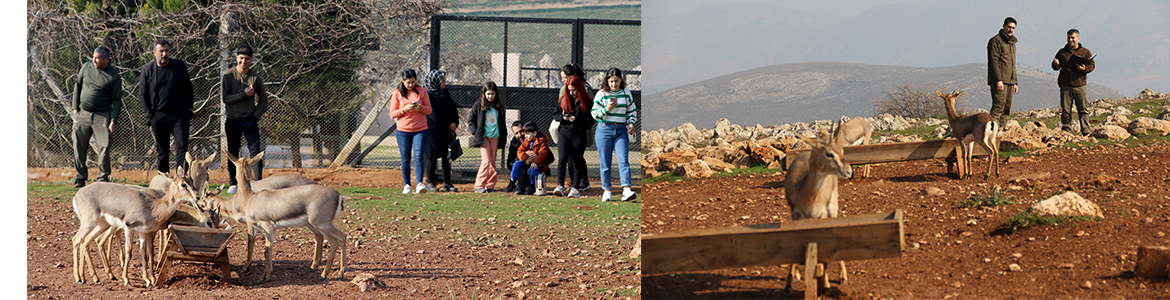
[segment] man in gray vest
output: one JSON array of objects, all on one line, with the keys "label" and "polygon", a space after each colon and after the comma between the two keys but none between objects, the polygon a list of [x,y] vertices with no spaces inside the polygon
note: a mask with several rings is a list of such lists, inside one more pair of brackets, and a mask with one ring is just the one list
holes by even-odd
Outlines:
[{"label": "man in gray vest", "polygon": [[111,171],[109,155],[110,138],[115,129],[115,123],[122,106],[122,86],[119,71],[109,64],[110,54],[108,48],[99,45],[92,53],[92,64],[84,64],[78,74],[71,101],[73,124],[72,129],[76,176],[74,182],[74,188],[83,188],[88,177],[86,159],[90,144],[90,138],[94,137],[94,149],[97,154],[99,175],[96,181],[107,181]]},{"label": "man in gray vest", "polygon": [[[225,133],[227,140],[227,151],[239,157],[239,152],[241,135],[246,139],[250,155],[257,155],[260,151],[260,137],[258,127],[259,120],[268,107],[269,103],[264,86],[263,81],[256,72],[250,69],[253,59],[253,51],[248,45],[242,45],[235,51],[237,66],[225,71],[221,76],[222,100],[225,106]],[[228,164],[230,186],[227,193],[236,193],[237,187],[236,168],[234,164]],[[254,180],[262,179],[263,160],[254,165]]]}]

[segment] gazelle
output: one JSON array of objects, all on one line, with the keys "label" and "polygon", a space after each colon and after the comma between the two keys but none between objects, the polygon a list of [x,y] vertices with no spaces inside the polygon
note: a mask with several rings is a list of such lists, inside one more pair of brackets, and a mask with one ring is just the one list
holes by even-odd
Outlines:
[{"label": "gazelle", "polygon": [[[72,240],[73,244],[74,276],[77,283],[86,283],[83,272],[87,264],[92,277],[99,283],[88,250],[88,245],[96,237],[111,226],[120,227],[124,232],[125,242],[121,261],[128,266],[132,243],[131,237],[136,235],[139,241],[143,267],[142,277],[148,287],[154,287],[153,264],[153,235],[175,211],[182,201],[195,201],[196,194],[192,188],[190,182],[181,176],[177,175],[171,178],[172,182],[165,191],[137,186],[102,182],[91,184],[79,190],[73,199],[73,206],[79,220],[79,229]],[[123,268],[123,283],[129,287],[128,268]]]},{"label": "gazelle", "polygon": [[248,227],[248,232],[254,234],[257,226],[263,230],[265,235],[265,270],[261,277],[261,282],[271,279],[272,265],[272,247],[275,241],[275,230],[282,228],[305,226],[313,233],[317,240],[313,268],[317,267],[323,250],[322,237],[328,239],[331,246],[328,257],[323,265],[321,277],[327,278],[336,252],[340,250],[341,256],[338,279],[343,278],[346,270],[346,234],[334,225],[334,220],[339,217],[343,206],[343,199],[339,192],[329,187],[314,184],[271,190],[253,190],[250,171],[253,162],[262,159],[264,151],[251,158],[238,158],[228,153],[223,154],[237,166],[237,194],[231,198],[209,197],[212,206],[220,208],[223,213],[234,219],[243,219]]},{"label": "gazelle", "polygon": [[[869,122],[862,118],[854,118],[847,121],[840,122],[833,134],[835,139],[841,141],[845,145],[855,146],[862,145],[867,145],[871,143],[871,137],[873,129]],[[869,177],[871,165],[867,164],[863,166],[862,177]]]},{"label": "gazelle", "polygon": [[[163,233],[168,231],[162,229],[166,228],[169,224],[196,226],[207,228],[212,228],[215,223],[210,213],[187,204],[180,203],[174,213],[159,226],[160,230],[156,233]],[[103,264],[110,279],[112,280],[116,279],[113,274],[110,268],[110,256],[113,246],[111,242],[115,233],[122,231],[115,227],[110,227],[101,234],[97,239],[97,246],[99,250],[99,257]],[[126,268],[125,262],[129,259],[125,257],[128,253],[122,253],[120,258],[123,263],[122,268]],[[166,243],[168,237],[164,237],[157,239]],[[158,253],[159,257],[164,254],[160,248]]]},{"label": "gazelle", "polygon": [[[197,159],[188,151],[185,158],[189,167],[186,175],[190,178],[193,189],[201,193],[206,191],[204,188],[209,180],[209,173],[207,168],[209,164],[213,162],[216,155],[214,153],[206,159],[201,160]],[[158,174],[151,179],[149,186],[151,188],[163,189],[169,183],[169,177],[165,174]]]},{"label": "gazelle", "polygon": [[[816,138],[801,136],[802,141],[812,146],[812,150],[800,154],[795,158],[786,175],[784,182],[786,198],[791,210],[791,216],[792,220],[827,218],[837,217],[839,210],[837,184],[839,179],[849,178],[853,172],[852,168],[844,158],[842,146],[839,140],[829,134],[823,127]],[[797,275],[797,264],[792,264],[789,271],[788,280],[785,290],[791,293],[793,280]],[[824,263],[817,266],[825,269],[821,279],[822,287],[830,287],[827,275],[828,271]],[[841,260],[841,283],[845,282],[847,278],[845,264]],[[805,280],[815,280],[813,277]]]},{"label": "gazelle", "polygon": [[994,176],[999,177],[999,146],[997,136],[1001,125],[987,113],[979,113],[972,115],[959,117],[955,109],[955,99],[964,93],[961,89],[950,94],[944,94],[936,90],[936,94],[944,101],[947,117],[954,137],[959,140],[960,146],[957,165],[960,179],[970,178],[973,174],[971,167],[973,147],[976,143],[989,153],[988,169],[986,175],[989,179],[992,175],[992,167],[994,164]]},{"label": "gazelle", "polygon": [[[266,190],[273,190],[304,185],[317,184],[316,182],[303,176],[296,174],[289,174],[270,177],[257,181],[251,183],[251,189],[255,192]],[[243,213],[230,213],[230,211],[240,212],[239,203],[236,199],[237,195],[230,198],[224,198],[219,195],[220,190],[218,188],[216,191],[205,195],[205,201],[208,205],[209,210],[217,212],[229,212],[229,217],[239,223],[246,223]],[[245,232],[247,241],[247,256],[242,268],[242,272],[247,272],[252,260],[253,248],[256,232],[253,230]],[[311,268],[316,268],[319,264],[323,248],[322,244],[323,235],[315,233],[317,248]]]}]

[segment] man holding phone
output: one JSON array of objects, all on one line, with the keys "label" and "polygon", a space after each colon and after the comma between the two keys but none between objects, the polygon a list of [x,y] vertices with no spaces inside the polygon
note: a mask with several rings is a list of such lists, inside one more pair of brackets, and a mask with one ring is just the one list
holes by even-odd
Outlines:
[{"label": "man holding phone", "polygon": [[[222,93],[222,101],[225,105],[226,111],[224,118],[224,132],[227,139],[227,151],[239,156],[240,142],[241,135],[247,140],[249,153],[254,155],[260,152],[260,137],[258,127],[259,119],[268,108],[269,104],[262,79],[250,68],[253,60],[253,51],[247,44],[236,49],[236,57],[237,66],[224,72],[221,79]],[[230,182],[228,193],[235,193],[237,189],[236,168],[234,164],[227,164]],[[262,179],[263,160],[254,165],[254,180]]]}]

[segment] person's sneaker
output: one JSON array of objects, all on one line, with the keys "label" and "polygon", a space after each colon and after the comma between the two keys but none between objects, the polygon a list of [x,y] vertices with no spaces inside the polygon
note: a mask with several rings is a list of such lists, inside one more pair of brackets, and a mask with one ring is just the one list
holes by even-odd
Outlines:
[{"label": "person's sneaker", "polygon": [[109,182],[108,178],[104,177],[100,177],[96,179],[96,181],[101,182]]},{"label": "person's sneaker", "polygon": [[489,188],[484,192],[488,193],[492,193],[495,192],[494,188]]},{"label": "person's sneaker", "polygon": [[446,192],[457,192],[458,190],[456,187],[448,183],[446,183],[443,188],[443,191]]},{"label": "person's sneaker", "polygon": [[85,186],[85,180],[79,179],[75,179],[73,186],[75,188],[81,188]]},{"label": "person's sneaker", "polygon": [[554,190],[552,194],[555,196],[560,197],[565,195],[563,187],[559,186],[557,186]]},{"label": "person's sneaker", "polygon": [[427,192],[428,191],[425,185],[421,182],[420,182],[416,184],[415,194],[422,194]]},{"label": "person's sneaker", "polygon": [[580,192],[584,192],[589,190],[591,187],[591,186],[587,181],[584,186],[580,188],[579,189]]},{"label": "person's sneaker", "polygon": [[547,195],[547,194],[544,188],[538,186],[533,194],[535,196],[542,196]]},{"label": "person's sneaker", "polygon": [[405,185],[402,193],[405,194],[410,194],[411,192],[411,188],[409,184]]},{"label": "person's sneaker", "polygon": [[505,189],[504,191],[507,192],[514,192],[516,189],[516,183],[514,180],[510,180],[508,185]]},{"label": "person's sneaker", "polygon": [[438,192],[439,190],[434,184],[428,183],[427,183],[425,187],[426,191],[431,192]]},{"label": "person's sneaker", "polygon": [[237,193],[237,185],[231,185],[226,192],[227,193]]},{"label": "person's sneaker", "polygon": [[628,201],[633,200],[637,198],[637,194],[634,192],[629,188],[624,188],[622,193],[622,197],[621,200],[624,201]]},{"label": "person's sneaker", "polygon": [[571,188],[569,191],[569,194],[568,192],[567,197],[572,198],[579,198],[580,196],[580,195],[579,191],[575,188]]},{"label": "person's sneaker", "polygon": [[604,191],[601,197],[601,201],[603,202],[607,202],[612,200],[612,194],[610,191],[606,190],[607,191]]},{"label": "person's sneaker", "polygon": [[[512,193],[516,195],[525,195],[525,191],[527,190],[526,186],[522,185],[516,185],[516,186],[513,192]],[[507,192],[506,189],[505,192]]]},{"label": "person's sneaker", "polygon": [[476,193],[485,193],[486,191],[485,189],[481,188],[475,188],[473,192]]}]

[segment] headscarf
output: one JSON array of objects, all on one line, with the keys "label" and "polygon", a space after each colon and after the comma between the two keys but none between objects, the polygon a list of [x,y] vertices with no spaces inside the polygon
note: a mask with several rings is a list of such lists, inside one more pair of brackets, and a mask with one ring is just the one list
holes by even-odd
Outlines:
[{"label": "headscarf", "polygon": [[436,69],[429,71],[425,76],[421,83],[422,86],[428,91],[438,91],[440,87],[441,83],[445,81],[446,72]]},{"label": "headscarf", "polygon": [[575,88],[581,109],[581,111],[589,111],[585,104],[593,99],[588,99],[584,84],[580,77],[573,75],[566,78],[566,91],[560,100],[560,108],[566,112],[571,110],[572,101],[572,97],[567,89],[567,86],[572,86]]}]

